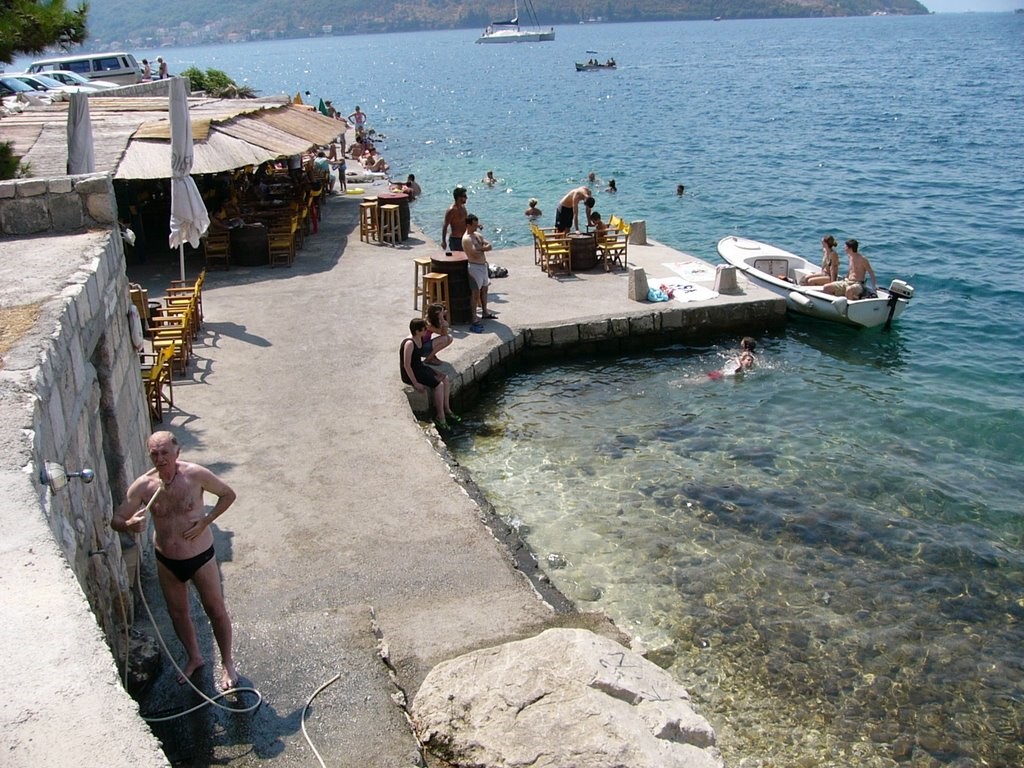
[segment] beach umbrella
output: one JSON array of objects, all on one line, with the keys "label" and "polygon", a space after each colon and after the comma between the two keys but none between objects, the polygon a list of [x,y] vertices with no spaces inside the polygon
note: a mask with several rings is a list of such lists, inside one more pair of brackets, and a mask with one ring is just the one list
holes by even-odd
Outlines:
[{"label": "beach umbrella", "polygon": [[184,243],[189,242],[193,248],[198,248],[202,234],[208,229],[210,221],[205,205],[190,173],[193,165],[193,138],[188,103],[187,80],[181,76],[170,79],[169,104],[171,143],[171,206],[169,242],[171,249],[178,247],[181,279],[185,280]]},{"label": "beach umbrella", "polygon": [[67,127],[68,151],[67,174],[82,174],[95,172],[95,165],[94,144],[88,98],[87,94],[79,92],[71,94],[69,105]]}]

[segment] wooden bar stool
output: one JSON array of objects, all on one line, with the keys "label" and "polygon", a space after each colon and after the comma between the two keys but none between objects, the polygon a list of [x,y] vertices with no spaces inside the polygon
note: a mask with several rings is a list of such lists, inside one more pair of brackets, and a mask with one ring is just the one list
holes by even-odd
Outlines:
[{"label": "wooden bar stool", "polygon": [[440,303],[444,305],[445,309],[450,311],[449,298],[448,275],[443,273],[433,272],[429,272],[423,276],[423,294],[422,317],[426,317],[428,306],[433,303]]},{"label": "wooden bar stool", "polygon": [[364,202],[360,204],[360,240],[370,243],[372,239],[379,239],[379,226],[377,206],[376,202]]},{"label": "wooden bar stool", "polygon": [[380,233],[379,237],[381,242],[389,242],[395,247],[401,238],[399,206],[392,204],[387,204],[380,207],[380,219],[379,223]]},{"label": "wooden bar stool", "polygon": [[430,271],[431,263],[431,259],[427,257],[414,257],[414,309],[420,308],[420,297],[424,296],[423,277]]}]

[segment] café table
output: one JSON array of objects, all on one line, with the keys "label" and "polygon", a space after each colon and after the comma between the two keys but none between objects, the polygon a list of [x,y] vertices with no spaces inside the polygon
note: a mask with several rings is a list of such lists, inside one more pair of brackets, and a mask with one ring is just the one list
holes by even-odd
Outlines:
[{"label": "caf\u00e9 table", "polygon": [[573,233],[568,238],[570,253],[572,271],[586,271],[595,268],[598,262],[596,236],[592,233]]},{"label": "caf\u00e9 table", "polygon": [[449,300],[451,305],[448,309],[450,322],[454,324],[463,324],[472,322],[471,303],[471,287],[468,269],[468,258],[463,252],[453,252],[452,254],[436,253],[431,256],[431,271],[448,275]]}]

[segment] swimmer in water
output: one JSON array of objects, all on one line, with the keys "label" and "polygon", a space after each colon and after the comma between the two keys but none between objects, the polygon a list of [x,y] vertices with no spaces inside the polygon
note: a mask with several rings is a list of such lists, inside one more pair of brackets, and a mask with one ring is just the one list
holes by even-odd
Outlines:
[{"label": "swimmer in water", "polygon": [[721,369],[709,372],[708,376],[713,380],[717,380],[727,376],[733,376],[751,370],[755,365],[756,340],[748,336],[742,339],[740,343],[740,352],[738,356],[730,360],[728,364]]}]

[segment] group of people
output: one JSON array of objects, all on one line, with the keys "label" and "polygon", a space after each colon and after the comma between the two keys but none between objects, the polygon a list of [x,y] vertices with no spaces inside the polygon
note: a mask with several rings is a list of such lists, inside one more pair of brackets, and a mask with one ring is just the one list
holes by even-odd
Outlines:
[{"label": "group of people", "polygon": [[[482,333],[484,328],[481,320],[494,319],[498,316],[488,308],[488,288],[490,281],[486,253],[492,250],[492,244],[484,238],[480,232],[481,227],[479,217],[467,210],[468,191],[462,186],[453,189],[453,202],[446,211],[442,224],[441,241],[444,245],[446,254],[450,256],[453,252],[463,252],[467,256],[471,291],[470,303],[471,321],[470,330],[475,333]],[[480,313],[479,319],[477,315],[478,308]]]},{"label": "group of people", "polygon": [[[153,74],[152,67],[148,59],[143,58],[141,62],[142,66],[141,82],[150,82],[154,79]],[[166,62],[162,57],[158,56],[156,60],[157,66],[157,74],[156,79],[165,79],[169,77],[168,66]]]},{"label": "group of people", "polygon": [[[847,276],[839,279],[839,258],[837,250],[837,240],[833,235],[827,234],[821,239],[822,251],[822,262],[820,272],[804,277],[801,281],[802,285],[817,287],[822,291],[831,295],[844,296],[849,300],[856,300],[878,291],[877,279],[871,263],[859,250],[859,242],[855,239],[845,240],[844,247],[848,262]],[[871,287],[866,282],[870,275]]]}]

